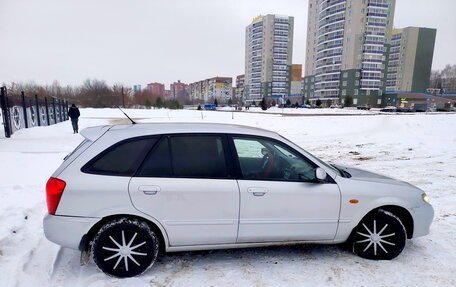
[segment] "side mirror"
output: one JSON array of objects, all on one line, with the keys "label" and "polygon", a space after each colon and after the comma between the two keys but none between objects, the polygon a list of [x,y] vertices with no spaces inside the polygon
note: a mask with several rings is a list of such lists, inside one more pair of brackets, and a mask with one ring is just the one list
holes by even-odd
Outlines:
[{"label": "side mirror", "polygon": [[315,173],[316,179],[320,180],[321,181],[325,180],[327,176],[326,172],[323,168],[319,167],[317,169],[316,167]]}]

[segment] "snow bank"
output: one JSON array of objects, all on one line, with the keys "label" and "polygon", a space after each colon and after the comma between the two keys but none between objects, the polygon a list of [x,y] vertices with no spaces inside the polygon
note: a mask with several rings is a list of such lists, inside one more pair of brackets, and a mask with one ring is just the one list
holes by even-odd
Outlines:
[{"label": "snow bank", "polygon": [[[62,160],[83,138],[79,135],[73,135],[70,122],[18,131],[9,139],[0,139],[0,262],[1,286],[298,286],[456,286],[456,228],[456,195],[454,191],[456,179],[456,114],[376,115],[370,111],[350,116],[282,116],[279,108],[277,113],[259,113],[253,108],[248,112],[235,112],[148,110],[125,110],[129,115],[140,122],[174,121],[179,122],[225,122],[260,127],[276,131],[323,159],[335,163],[356,166],[392,176],[415,184],[430,195],[436,212],[430,235],[409,241],[402,255],[389,262],[366,261],[334,246],[307,245],[253,249],[192,252],[169,254],[161,257],[154,267],[141,277],[121,280],[111,278],[98,271],[93,263],[80,267],[78,251],[63,249],[45,240],[42,229],[42,218],[46,211],[44,188],[46,181]],[[128,123],[122,113],[115,109],[81,109],[80,128],[109,123]],[[320,110],[339,114],[348,110]],[[321,111],[297,109],[302,111]]]}]

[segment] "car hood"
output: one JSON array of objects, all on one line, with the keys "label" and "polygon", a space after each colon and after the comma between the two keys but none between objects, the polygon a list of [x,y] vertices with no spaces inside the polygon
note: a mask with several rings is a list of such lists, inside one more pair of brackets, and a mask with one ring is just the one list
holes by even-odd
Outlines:
[{"label": "car hood", "polygon": [[350,179],[355,180],[365,181],[372,182],[380,183],[397,185],[402,186],[412,186],[412,185],[406,182],[402,181],[389,177],[360,169],[351,167],[336,165],[337,168],[342,169],[346,171],[351,175]]}]

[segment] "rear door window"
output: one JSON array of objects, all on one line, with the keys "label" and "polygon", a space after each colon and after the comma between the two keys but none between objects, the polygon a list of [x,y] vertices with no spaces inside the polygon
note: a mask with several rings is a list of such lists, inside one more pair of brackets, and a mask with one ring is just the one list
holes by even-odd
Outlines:
[{"label": "rear door window", "polygon": [[172,175],[171,158],[169,151],[169,144],[168,137],[164,137],[149,154],[145,160],[141,167],[138,171],[136,175],[140,177],[169,177]]},{"label": "rear door window", "polygon": [[227,176],[227,170],[222,138],[221,136],[211,136],[175,136],[170,138],[170,145],[174,175],[178,177],[191,177],[214,178],[221,178]]},{"label": "rear door window", "polygon": [[164,137],[160,142],[148,156],[141,167],[138,171],[137,176],[144,177],[170,177],[193,178],[226,178],[228,175],[227,162],[225,154],[224,142],[222,136],[212,135],[175,135]]}]

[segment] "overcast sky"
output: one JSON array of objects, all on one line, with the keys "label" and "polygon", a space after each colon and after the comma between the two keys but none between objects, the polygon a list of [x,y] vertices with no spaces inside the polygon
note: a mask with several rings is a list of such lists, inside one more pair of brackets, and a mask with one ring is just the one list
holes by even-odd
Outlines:
[{"label": "overcast sky", "polygon": [[[88,78],[105,79],[108,84],[121,83],[128,85],[161,82],[167,85],[178,80],[188,83],[216,76],[235,76],[244,73],[244,51],[245,27],[259,14],[278,14],[295,16],[293,63],[304,64],[308,1],[301,0],[129,0],[0,0],[0,83],[33,81],[39,84],[51,84],[55,79],[62,85],[78,85]],[[437,28],[437,38],[434,54],[433,69],[441,69],[447,64],[456,64],[456,0],[397,0],[394,27],[414,26]]]}]

